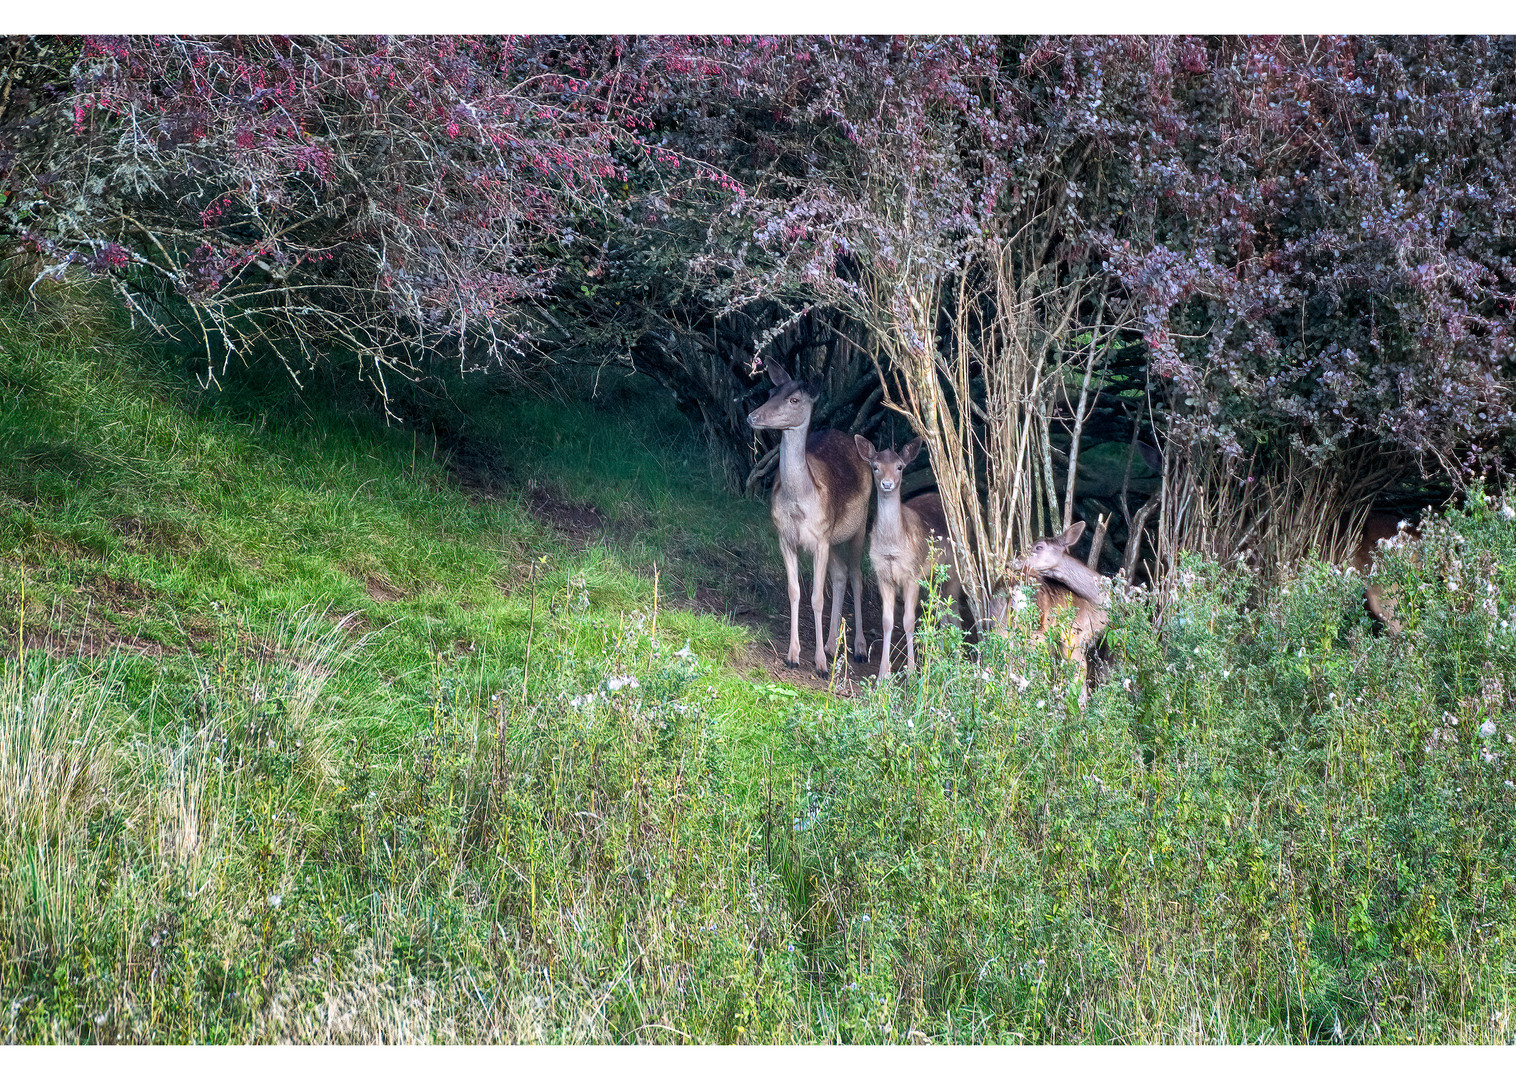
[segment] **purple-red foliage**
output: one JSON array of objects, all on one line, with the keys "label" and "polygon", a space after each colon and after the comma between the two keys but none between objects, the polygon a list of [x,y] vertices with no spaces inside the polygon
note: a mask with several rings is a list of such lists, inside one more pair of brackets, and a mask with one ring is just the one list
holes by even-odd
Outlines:
[{"label": "purple-red foliage", "polygon": [[1176,397],[1189,396],[1196,431],[1240,452],[1260,436],[1289,435],[1308,448],[1323,450],[1376,439],[1436,459],[1451,472],[1471,472],[1492,461],[1497,439],[1512,427],[1512,211],[1516,206],[1516,84],[1511,43],[1478,39],[1253,39],[1192,46],[1192,67],[1154,65],[1149,97],[1160,136],[1139,145],[1133,188],[1152,224],[1152,245],[1122,249],[1113,260],[1123,282],[1145,301],[1144,328],[1158,373],[1171,380]]},{"label": "purple-red foliage", "polygon": [[204,322],[246,337],[261,334],[385,354],[389,363],[442,339],[482,343],[499,359],[528,304],[545,296],[582,233],[604,231],[627,216],[650,175],[665,192],[733,184],[724,175],[650,139],[661,105],[673,95],[697,95],[722,73],[687,42],[674,39],[425,38],[88,38],[47,120],[0,136],[18,149],[10,175],[12,223],[53,268],[76,262],[115,276],[139,302],[157,277],[192,306]]},{"label": "purple-red foliage", "polygon": [[[693,265],[729,308],[776,300],[795,307],[905,304],[866,286],[910,272],[949,281],[991,244],[1036,233],[1056,275],[1098,279],[1112,310],[1132,303],[1168,433],[1240,456],[1290,440],[1320,453],[1377,440],[1466,470],[1482,467],[1512,428],[1512,217],[1516,202],[1513,43],[1481,38],[1070,37],[1017,39],[939,36],[928,38],[84,38],[67,84],[21,122],[0,124],[0,226],[22,236],[54,267],[76,262],[115,277],[141,302],[157,279],[222,328],[395,355],[449,338],[505,356],[546,307],[567,339],[589,340],[572,320],[614,321],[627,339],[664,318]],[[678,295],[680,326],[703,328],[688,290]]]},{"label": "purple-red foliage", "polygon": [[1317,454],[1374,439],[1466,471],[1483,466],[1512,426],[1512,217],[1516,204],[1513,43],[1483,39],[1281,38],[1208,39],[1155,37],[1002,39],[780,39],[745,51],[744,92],[770,100],[776,131],[764,148],[787,185],[751,185],[743,205],[757,246],[739,257],[753,293],[785,286],[837,304],[882,302],[860,292],[862,279],[889,280],[907,258],[949,280],[977,251],[1020,230],[1037,230],[1062,275],[1102,274],[1111,306],[1134,301],[1152,372],[1170,407],[1171,434],[1237,455],[1290,441]]}]

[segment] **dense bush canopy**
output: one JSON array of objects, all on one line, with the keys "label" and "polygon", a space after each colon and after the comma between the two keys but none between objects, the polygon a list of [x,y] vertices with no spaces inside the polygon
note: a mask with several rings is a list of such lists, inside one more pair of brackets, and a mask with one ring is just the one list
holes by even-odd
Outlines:
[{"label": "dense bush canopy", "polygon": [[[1282,489],[1308,471],[1373,478],[1377,491],[1425,474],[1454,485],[1509,467],[1512,420],[1512,210],[1516,205],[1512,40],[1482,38],[939,37],[14,39],[0,124],[1,226],[45,274],[78,265],[110,277],[133,306],[158,323],[190,326],[213,361],[272,347],[291,365],[346,363],[381,389],[443,357],[520,376],[543,360],[627,363],[664,381],[706,426],[737,479],[755,456],[742,405],[764,355],[826,376],[839,423],[865,429],[891,406],[926,436],[939,472],[951,441],[994,448],[982,417],[1013,414],[1028,460],[999,478],[966,451],[961,486],[1002,492],[1009,536],[1075,513],[1080,442],[1162,450],[1165,505],[1153,543],[1167,559],[1210,527],[1173,516],[1189,484],[1212,516],[1264,517],[1221,496],[1251,476]],[[929,376],[967,426],[933,436],[932,405],[909,396]],[[1122,496],[1077,511],[1120,510],[1127,544],[1142,550],[1142,521]],[[1337,481],[1329,517],[1364,504],[1374,493]],[[1019,354],[1026,378],[1000,375]]]}]

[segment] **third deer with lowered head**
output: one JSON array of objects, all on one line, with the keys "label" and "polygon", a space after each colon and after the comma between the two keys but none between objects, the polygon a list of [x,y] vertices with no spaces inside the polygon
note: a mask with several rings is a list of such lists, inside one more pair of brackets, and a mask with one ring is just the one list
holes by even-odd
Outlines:
[{"label": "third deer with lowered head", "polygon": [[[774,383],[773,394],[747,418],[754,429],[775,429],[781,432],[778,476],[772,492],[771,515],[777,529],[787,578],[791,632],[786,664],[798,667],[800,648],[798,627],[800,592],[798,554],[801,548],[813,552],[812,606],[816,638],[814,664],[817,675],[827,675],[827,656],[835,651],[847,582],[851,578],[855,611],[854,660],[868,659],[861,615],[861,560],[868,512],[870,477],[845,434],[831,429],[808,432],[818,390],[791,378],[781,366],[769,360],[766,364]],[[822,637],[824,584],[830,577],[833,599],[829,636]]]},{"label": "third deer with lowered head", "polygon": [[[1066,553],[1085,530],[1085,521],[1076,521],[1058,536],[1039,540],[1015,562],[1035,576],[1039,583],[1035,598],[1041,617],[1041,631],[1046,634],[1058,610],[1070,606],[1076,609],[1075,618],[1066,638],[1056,643],[1065,657],[1075,661],[1081,676],[1081,702],[1085,695],[1088,650],[1099,639],[1109,622],[1110,580]],[[999,619],[1008,618],[1008,610],[1003,608],[996,614]]]},{"label": "third deer with lowered head", "polygon": [[907,670],[914,671],[914,629],[920,582],[937,564],[948,568],[946,594],[954,600],[964,594],[951,550],[947,525],[939,496],[934,493],[922,494],[902,504],[901,487],[904,471],[921,449],[922,439],[909,441],[899,454],[890,449],[879,451],[862,435],[853,436],[859,458],[867,462],[872,472],[877,496],[876,519],[869,546],[870,561],[879,586],[883,607],[883,650],[879,670],[881,678],[889,674],[896,594],[904,594],[904,628],[907,650]]},{"label": "third deer with lowered head", "polygon": [[[1359,541],[1348,563],[1367,579],[1373,567],[1375,553],[1382,548],[1420,538],[1420,533],[1416,528],[1393,513],[1375,510],[1367,515]],[[1387,586],[1376,583],[1365,583],[1365,603],[1371,617],[1383,627],[1391,635],[1401,633],[1402,627],[1395,613],[1400,594],[1397,586]]]}]

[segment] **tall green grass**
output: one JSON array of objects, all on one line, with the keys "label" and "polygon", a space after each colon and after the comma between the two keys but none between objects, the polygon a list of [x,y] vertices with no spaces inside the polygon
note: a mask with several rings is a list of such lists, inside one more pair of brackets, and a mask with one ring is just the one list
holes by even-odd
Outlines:
[{"label": "tall green grass", "polygon": [[1319,565],[1273,595],[1213,566],[1195,564],[1166,606],[1140,593],[1118,604],[1111,674],[1082,708],[1072,669],[1039,644],[1028,616],[969,658],[953,626],[924,629],[922,675],[891,680],[856,699],[796,698],[779,710],[712,678],[714,663],[654,632],[649,611],[597,626],[567,606],[542,614],[545,649],[531,679],[477,685],[436,663],[418,728],[394,768],[381,767],[338,686],[360,648],[308,613],[249,650],[230,638],[203,663],[204,684],[190,701],[153,700],[134,713],[77,668],[8,667],[2,708],[30,718],[5,747],[5,782],[27,795],[7,805],[3,912],[13,1039],[202,1041],[1509,1042],[1516,917],[1512,586],[1490,563],[1516,553],[1516,527],[1477,502],[1383,571],[1401,590],[1406,633],[1376,635],[1363,612],[1359,579]]}]

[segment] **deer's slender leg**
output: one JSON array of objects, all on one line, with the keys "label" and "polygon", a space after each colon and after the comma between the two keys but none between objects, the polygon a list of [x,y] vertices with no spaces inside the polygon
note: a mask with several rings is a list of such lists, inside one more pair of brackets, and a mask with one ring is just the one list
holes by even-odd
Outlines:
[{"label": "deer's slender leg", "polygon": [[882,622],[883,636],[882,655],[879,670],[879,677],[885,677],[890,674],[891,648],[894,628],[896,591],[894,585],[882,578],[878,582],[882,599]]},{"label": "deer's slender leg", "polygon": [[919,597],[920,585],[919,580],[913,579],[904,586],[904,628],[907,645],[907,670],[914,672],[916,668],[914,656],[914,633],[917,605]]},{"label": "deer's slender leg", "polygon": [[829,557],[828,570],[829,583],[832,595],[831,615],[825,651],[829,657],[834,657],[837,653],[839,628],[846,599],[846,592],[848,580],[848,569],[843,559],[843,553],[834,547]]},{"label": "deer's slender leg", "polygon": [[801,594],[798,560],[798,553],[795,547],[781,540],[781,552],[786,572],[790,613],[790,640],[786,663],[790,667],[797,667],[799,663],[800,645],[798,630],[799,607]]},{"label": "deer's slender leg", "polygon": [[863,583],[861,568],[861,561],[865,538],[865,529],[861,527],[849,546],[849,571],[853,595],[855,619],[855,632],[853,646],[853,658],[855,662],[866,663],[868,658],[868,650],[866,638],[864,634],[861,610]]},{"label": "deer's slender leg", "polygon": [[827,675],[828,667],[825,649],[826,641],[822,632],[824,596],[825,585],[829,568],[830,543],[824,538],[817,541],[813,565],[813,575],[812,604],[816,641],[814,664],[817,674],[823,676]]}]

